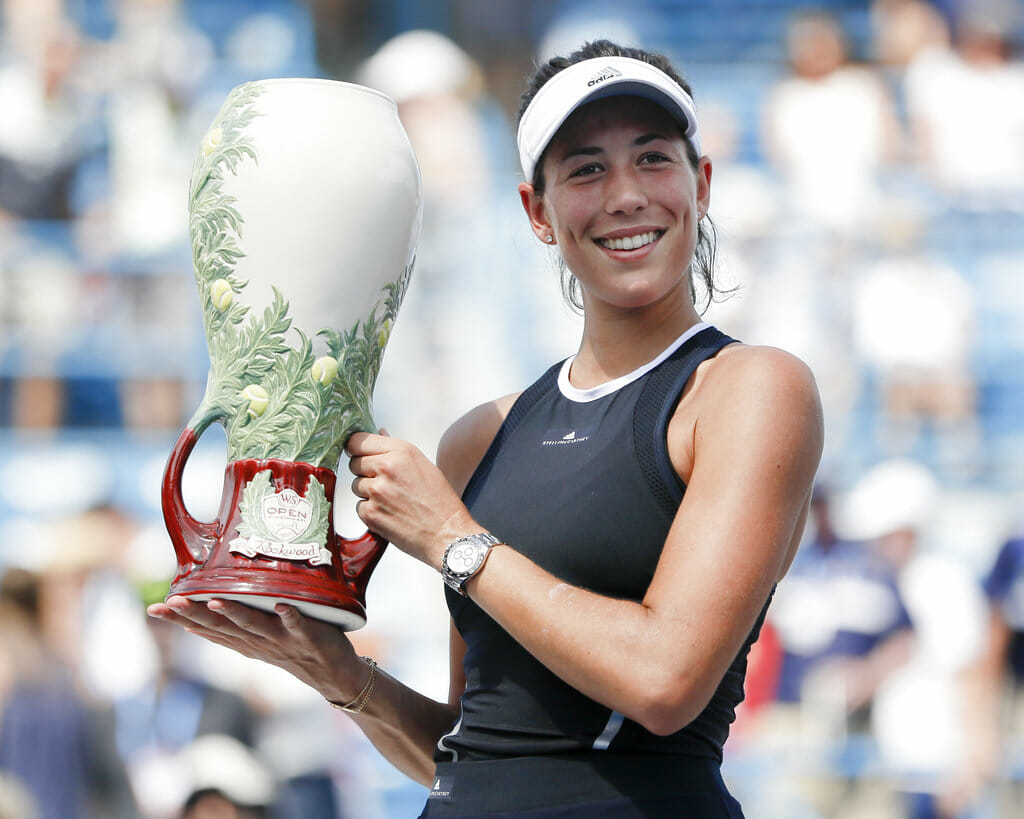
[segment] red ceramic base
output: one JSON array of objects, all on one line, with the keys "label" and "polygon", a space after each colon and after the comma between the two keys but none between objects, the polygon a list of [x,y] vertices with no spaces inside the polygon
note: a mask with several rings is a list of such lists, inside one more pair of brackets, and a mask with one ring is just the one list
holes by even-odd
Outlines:
[{"label": "red ceramic base", "polygon": [[168,596],[176,595],[199,601],[215,599],[233,600],[263,611],[272,612],[276,604],[283,603],[293,606],[306,616],[332,623],[347,631],[359,629],[366,623],[365,609],[359,601],[351,597],[314,595],[303,583],[290,584],[281,581],[281,577],[248,568],[237,572],[200,573],[172,584]]},{"label": "red ceramic base", "polygon": [[[216,520],[210,523],[197,521],[185,510],[180,494],[181,471],[195,441],[194,433],[186,429],[175,448],[166,471],[163,490],[164,516],[178,559],[178,571],[169,592],[195,600],[226,599],[239,601],[268,612],[280,601],[294,606],[306,615],[353,631],[366,623],[365,587],[386,543],[370,533],[352,541],[341,537],[334,532],[332,500],[337,478],[332,470],[304,463],[273,459],[233,461],[227,465],[220,509]],[[252,531],[252,511],[247,523],[241,510],[246,502],[245,491],[259,474],[272,512],[282,516],[289,510],[312,508],[306,499],[312,485],[317,483],[321,508],[327,510],[326,543],[311,549],[293,529],[277,536],[271,533],[243,536]]]}]

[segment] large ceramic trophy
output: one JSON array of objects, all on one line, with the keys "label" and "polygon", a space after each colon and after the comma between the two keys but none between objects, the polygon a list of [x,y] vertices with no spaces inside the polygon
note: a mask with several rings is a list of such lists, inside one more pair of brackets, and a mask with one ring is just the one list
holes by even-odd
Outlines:
[{"label": "large ceramic trophy", "polygon": [[[354,630],[365,623],[365,588],[386,544],[369,532],[357,539],[343,539],[334,530],[333,507],[337,468],[348,436],[356,430],[374,431],[371,399],[383,352],[411,274],[422,208],[419,168],[392,100],[366,87],[326,80],[280,79],[243,84],[232,91],[200,145],[190,183],[189,206],[193,261],[210,357],[206,394],[172,450],[161,487],[164,516],[179,564],[170,593],[200,600],[216,598],[237,600],[267,611],[285,601],[311,616]],[[215,421],[226,429],[228,463],[218,515],[211,523],[193,518],[182,501],[182,473],[200,435]]]}]

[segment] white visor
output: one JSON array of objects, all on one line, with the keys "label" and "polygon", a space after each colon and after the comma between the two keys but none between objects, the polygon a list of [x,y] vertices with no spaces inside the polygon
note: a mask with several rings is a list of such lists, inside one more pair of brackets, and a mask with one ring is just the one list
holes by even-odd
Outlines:
[{"label": "white visor", "polygon": [[526,181],[532,183],[538,161],[556,132],[571,114],[583,104],[602,98],[618,95],[632,95],[644,97],[663,107],[683,126],[683,135],[700,157],[701,151],[695,108],[692,98],[666,74],[647,62],[627,57],[590,58],[558,72],[540,88],[524,112],[519,124],[517,138],[521,165]]}]

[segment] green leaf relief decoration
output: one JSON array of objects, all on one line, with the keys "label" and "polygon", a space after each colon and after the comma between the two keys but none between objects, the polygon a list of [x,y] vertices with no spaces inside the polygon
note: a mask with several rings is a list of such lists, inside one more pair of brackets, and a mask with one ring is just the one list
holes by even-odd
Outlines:
[{"label": "green leaf relief decoration", "polygon": [[244,130],[260,114],[254,104],[262,92],[261,83],[247,83],[233,90],[202,141],[192,172],[189,203],[194,268],[212,360],[204,398],[189,424],[194,430],[219,418],[227,429],[228,458],[280,458],[335,469],[349,435],[355,431],[373,431],[372,394],[386,343],[409,283],[413,264],[409,264],[394,282],[387,283],[370,314],[346,330],[323,328],[316,334],[325,341],[329,355],[316,358],[311,341],[298,329],[299,345],[292,348],[284,338],[291,327],[288,300],[274,287],[272,303],[258,315],[240,297],[248,283],[235,275],[236,262],[245,255],[239,244],[243,225],[234,197],[223,192],[224,175],[236,173],[242,162],[259,162],[258,152]]},{"label": "green leaf relief decoration", "polygon": [[239,506],[239,512],[241,520],[237,528],[238,534],[245,539],[254,536],[267,536],[261,517],[260,507],[262,499],[266,494],[273,491],[270,470],[265,470],[257,473],[253,479],[244,486]]}]

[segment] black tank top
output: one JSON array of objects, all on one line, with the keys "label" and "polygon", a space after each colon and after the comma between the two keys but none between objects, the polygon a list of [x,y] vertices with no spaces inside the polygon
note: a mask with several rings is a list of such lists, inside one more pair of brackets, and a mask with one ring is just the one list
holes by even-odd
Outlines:
[{"label": "black tank top", "polygon": [[[684,489],[667,454],[667,425],[682,391],[697,366],[734,340],[703,323],[691,329],[647,367],[588,392],[578,391],[568,383],[568,360],[554,366],[518,398],[467,487],[463,497],[475,519],[501,539],[562,580],[608,596],[640,601],[646,593]],[[436,761],[445,762],[592,750],[696,755],[722,761],[722,747],[742,696],[747,654],[759,631],[764,612],[702,714],[673,736],[658,736],[573,689],[539,663],[471,600],[448,590],[447,601],[455,624],[467,646],[464,664],[467,684],[461,700],[461,715],[452,732],[439,742]]]}]

